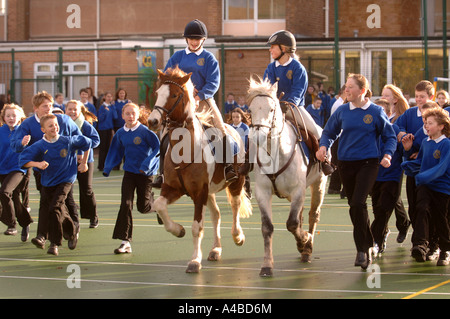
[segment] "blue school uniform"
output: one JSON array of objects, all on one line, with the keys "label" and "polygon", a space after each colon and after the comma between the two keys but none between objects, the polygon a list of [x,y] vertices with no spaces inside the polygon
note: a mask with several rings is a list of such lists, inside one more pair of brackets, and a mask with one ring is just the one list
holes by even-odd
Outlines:
[{"label": "blue school uniform", "polygon": [[395,123],[399,128],[401,132],[404,132],[413,134],[417,132],[419,128],[423,127],[423,121],[421,113],[418,107],[416,106],[417,107],[412,107],[406,110],[403,114],[399,116],[395,122]]},{"label": "blue school uniform", "polygon": [[50,187],[58,185],[62,183],[73,183],[77,176],[77,150],[87,151],[91,146],[91,140],[88,138],[81,135],[73,136],[65,136],[59,135],[55,142],[50,142],[45,139],[38,141],[20,153],[19,160],[20,167],[31,161],[46,161],[50,165],[44,170],[39,170],[41,175],[41,184],[45,187]]},{"label": "blue school uniform", "polygon": [[91,103],[90,102],[86,102],[85,104],[84,102],[84,105],[88,111],[92,113],[97,116],[97,110],[95,106]]},{"label": "blue school uniform", "polygon": [[[393,155],[392,155],[390,167],[386,168],[380,165],[378,172],[377,178],[376,180],[381,182],[390,181],[400,182],[401,177],[403,173],[401,166],[402,161],[403,147],[400,141],[399,142]],[[396,135],[400,132],[398,126],[394,124],[393,127],[395,135]],[[380,137],[379,140],[379,149],[384,149],[384,143]],[[384,155],[381,155],[379,159],[381,161]]]},{"label": "blue school uniform", "polygon": [[246,151],[248,148],[248,142],[249,126],[246,124],[241,122],[238,126],[236,126],[233,124],[231,124],[232,127],[237,130],[241,137],[244,143]]},{"label": "blue school uniform", "polygon": [[236,101],[231,102],[233,103],[228,103],[228,102],[227,100],[224,104],[224,112],[225,114],[229,113],[237,107],[239,107],[239,106]]},{"label": "blue school uniform", "polygon": [[[371,158],[379,158],[385,154],[393,155],[397,146],[397,142],[394,130],[387,117],[382,107],[369,102],[361,108],[355,108],[350,102],[339,107],[333,114],[328,121],[323,131],[320,141],[320,146],[325,146],[328,150],[339,135],[338,159],[341,161],[356,161]],[[383,149],[379,149],[378,140],[379,136],[384,144]]]},{"label": "blue school uniform", "polygon": [[165,71],[169,68],[173,68],[178,65],[178,67],[186,73],[192,72],[191,80],[195,87],[198,91],[198,95],[202,101],[213,97],[218,90],[220,83],[220,70],[218,61],[212,53],[203,49],[203,48],[196,52],[191,52],[187,47],[186,49],[175,52],[169,60],[164,70]]},{"label": "blue school uniform", "polygon": [[434,191],[450,195],[450,140],[443,135],[441,137],[435,140],[428,138],[424,139],[416,159],[402,163],[402,168],[412,176],[415,176],[416,186],[425,185],[430,189]]},{"label": "blue school uniform", "polygon": [[320,108],[319,106],[319,109],[316,109],[313,104],[311,104],[306,107],[306,111],[311,115],[314,120],[316,124],[323,128],[324,124],[324,109],[321,104]]},{"label": "blue school uniform", "polygon": [[124,106],[128,103],[130,103],[130,101],[126,99],[127,100],[118,100],[114,101],[111,105],[111,107],[115,109],[116,113],[116,117],[114,119],[114,128],[120,128],[124,126],[125,124],[125,122],[122,117],[122,110]]},{"label": "blue school uniform", "polygon": [[123,169],[126,171],[137,174],[143,174],[147,176],[151,176],[156,174],[159,167],[159,158],[155,156],[159,153],[160,143],[157,136],[145,126],[139,123],[131,129],[123,127],[118,130],[114,136],[108,153],[106,159],[103,174],[105,176],[109,176],[110,171],[121,162],[125,155],[125,159]]},{"label": "blue school uniform", "polygon": [[308,78],[306,70],[302,64],[298,60],[291,58],[288,62],[282,65],[277,61],[270,63],[264,73],[263,79],[268,78],[271,84],[278,82],[278,87],[277,95],[278,97],[283,91],[284,95],[281,100],[290,102],[298,106],[304,106],[304,96],[307,90],[308,84]]},{"label": "blue school uniform", "polygon": [[89,154],[87,163],[95,162],[94,161],[94,153],[93,149],[99,146],[100,142],[100,138],[98,133],[96,129],[87,121],[85,120],[82,126],[81,127],[81,132],[84,136],[88,137],[91,141],[91,146]]},{"label": "blue school uniform", "polygon": [[[24,120],[21,124],[15,131],[14,135],[12,136],[10,145],[12,149],[16,152],[20,152],[32,145],[36,142],[42,139],[43,135],[44,135],[41,129],[40,122],[36,115],[34,115]],[[73,120],[68,116],[64,114],[54,114],[57,118],[59,126],[59,134],[64,136],[68,136],[81,135],[81,132]],[[22,145],[22,138],[27,135],[31,136],[30,142],[25,146]]]},{"label": "blue school uniform", "polygon": [[11,131],[8,125],[4,123],[4,125],[0,127],[0,175],[7,175],[11,172],[16,171],[21,171],[22,173],[26,173],[26,170],[21,168],[19,165],[19,153],[14,152],[14,151],[10,146],[10,140],[18,126],[17,126]]},{"label": "blue school uniform", "polygon": [[62,104],[61,105],[55,102],[54,102],[53,106],[54,108],[56,107],[60,109],[65,113],[65,106],[66,105]]},{"label": "blue school uniform", "polygon": [[[99,107],[97,118],[98,116],[98,122],[97,129],[100,130],[107,130],[114,129],[114,122],[117,118],[117,115],[115,107],[111,104],[112,105],[107,105],[104,103]],[[105,108],[108,107],[108,110]]]}]

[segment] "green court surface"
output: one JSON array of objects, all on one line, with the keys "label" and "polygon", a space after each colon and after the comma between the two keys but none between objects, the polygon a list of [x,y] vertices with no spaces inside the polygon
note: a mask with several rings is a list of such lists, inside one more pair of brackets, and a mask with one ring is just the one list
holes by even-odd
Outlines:
[{"label": "green court surface", "polygon": [[[294,238],[285,228],[289,205],[288,201],[275,198],[273,204],[275,229],[273,246],[275,263],[274,276],[270,278],[260,278],[259,273],[263,258],[263,241],[261,233],[260,216],[256,202],[253,198],[253,216],[241,221],[246,237],[245,245],[239,247],[234,244],[231,235],[231,211],[224,192],[218,194],[218,203],[222,213],[222,259],[216,263],[205,260],[212,245],[212,230],[208,212],[203,243],[203,267],[199,274],[188,274],[184,271],[193,251],[192,236],[190,231],[193,217],[193,206],[189,197],[183,197],[168,209],[171,217],[186,228],[186,236],[178,239],[165,231],[164,227],[158,224],[155,214],[141,215],[135,208],[132,254],[116,255],[112,251],[119,246],[120,241],[111,239],[120,201],[121,171],[114,171],[109,178],[103,177],[99,171],[94,174],[94,189],[97,200],[100,223],[98,229],[89,229],[89,220],[82,220],[79,242],[76,250],[69,250],[65,241],[58,257],[46,253],[47,247],[43,250],[38,249],[29,241],[23,244],[20,240],[20,227],[18,236],[5,236],[1,228],[0,243],[0,298],[75,298],[94,299],[98,298],[115,299],[252,299],[256,300],[305,298],[312,299],[388,299],[415,298],[438,299],[450,298],[450,267],[437,267],[435,262],[417,263],[410,256],[410,232],[404,244],[396,243],[395,217],[391,217],[390,226],[391,231],[386,253],[374,262],[375,266],[368,273],[353,265],[356,254],[346,200],[339,199],[339,195],[326,195],[316,235],[312,263],[301,263]],[[35,221],[31,226],[30,239],[36,235],[38,203],[39,197],[32,177],[30,189],[32,215]],[[78,200],[78,183],[74,188],[75,199]],[[308,191],[306,206],[308,210],[310,200]]]}]

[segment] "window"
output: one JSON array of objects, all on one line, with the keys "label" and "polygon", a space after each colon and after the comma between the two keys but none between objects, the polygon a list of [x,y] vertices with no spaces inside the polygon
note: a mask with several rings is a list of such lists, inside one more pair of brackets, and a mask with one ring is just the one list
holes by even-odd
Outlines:
[{"label": "window", "polygon": [[6,0],[0,0],[0,15],[5,15],[6,13]]},{"label": "window", "polygon": [[[89,63],[81,62],[76,62],[72,63],[63,63],[63,68],[62,93],[66,99],[79,99],[79,89],[89,86]],[[58,86],[59,63],[36,63],[34,68],[35,72],[35,80],[36,78],[35,88],[36,92],[44,90],[53,95],[59,93]]]},{"label": "window", "polygon": [[254,20],[277,19],[285,19],[285,0],[224,0],[224,20]]}]

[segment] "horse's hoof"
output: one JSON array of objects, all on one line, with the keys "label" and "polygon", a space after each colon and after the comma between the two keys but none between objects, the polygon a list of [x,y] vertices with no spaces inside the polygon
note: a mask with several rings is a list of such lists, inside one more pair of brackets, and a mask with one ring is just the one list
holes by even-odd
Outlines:
[{"label": "horse's hoof", "polygon": [[273,268],[269,267],[262,267],[259,275],[262,277],[272,277],[273,275]]},{"label": "horse's hoof", "polygon": [[235,238],[235,244],[238,246],[243,246],[245,242],[245,235],[242,235]]},{"label": "horse's hoof", "polygon": [[209,261],[219,261],[221,259],[221,255],[220,252],[213,250],[209,253],[208,260]]},{"label": "horse's hoof", "polygon": [[186,268],[186,273],[199,273],[199,272],[201,268],[201,264],[197,262],[190,262],[188,265],[187,270]]},{"label": "horse's hoof", "polygon": [[301,257],[301,262],[304,263],[311,263],[311,255],[309,254],[302,254]]},{"label": "horse's hoof", "polygon": [[181,229],[178,235],[177,236],[178,238],[182,238],[184,237],[186,232],[185,231],[184,227],[180,225]]}]

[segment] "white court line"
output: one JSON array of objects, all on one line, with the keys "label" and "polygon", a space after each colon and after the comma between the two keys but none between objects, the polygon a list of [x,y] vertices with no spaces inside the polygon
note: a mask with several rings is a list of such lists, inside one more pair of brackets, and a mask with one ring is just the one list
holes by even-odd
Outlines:
[{"label": "white court line", "polygon": [[[155,282],[122,281],[108,280],[80,279],[80,282],[90,283],[109,284],[143,285],[150,286],[182,287],[195,288],[206,288],[250,290],[257,290],[262,291],[266,290],[273,291],[307,292],[334,293],[348,293],[371,294],[395,294],[410,295],[416,292],[388,291],[384,291],[376,290],[372,291],[368,290],[350,290],[328,289],[319,289],[297,288],[275,287],[245,286],[210,285],[202,284],[189,284],[177,283]],[[38,277],[16,276],[0,276],[0,278],[9,279],[35,280],[58,281],[67,281],[67,279],[61,278]],[[450,293],[425,292],[421,295],[443,295],[445,296],[450,295]]]}]

